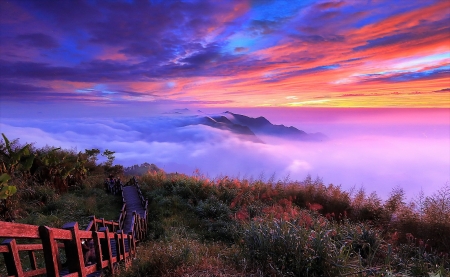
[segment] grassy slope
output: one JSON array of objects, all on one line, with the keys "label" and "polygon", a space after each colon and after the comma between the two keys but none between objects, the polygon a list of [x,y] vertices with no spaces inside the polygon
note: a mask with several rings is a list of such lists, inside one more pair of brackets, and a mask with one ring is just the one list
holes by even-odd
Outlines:
[{"label": "grassy slope", "polygon": [[437,216],[443,219],[450,217],[450,211],[442,192],[449,192],[445,187],[441,193],[423,200],[422,213],[418,213],[402,199],[400,190],[394,191],[390,199],[383,204],[375,195],[365,196],[362,191],[352,196],[336,187],[323,185],[319,180],[313,181],[309,178],[300,183],[279,184],[222,178],[211,181],[201,176],[168,175],[156,173],[140,177],[141,186],[151,202],[151,239],[141,245],[138,260],[130,270],[121,272],[121,276],[341,276],[385,276],[389,273],[416,276],[426,276],[430,273],[450,274],[450,266],[448,257],[449,221],[436,221]]},{"label": "grassy slope", "polygon": [[106,193],[103,187],[103,176],[99,176],[89,178],[82,187],[75,187],[66,193],[58,193],[50,186],[43,185],[25,186],[19,186],[17,194],[13,195],[9,200],[10,209],[15,213],[16,222],[21,223],[39,225],[46,225],[52,227],[60,227],[65,223],[77,220],[82,228],[86,227],[92,215],[110,220],[117,220],[119,212],[122,206],[120,197],[111,195]]},{"label": "grassy slope", "polygon": [[[352,196],[334,186],[325,186],[321,181],[308,178],[302,182],[279,183],[231,179],[227,177],[210,180],[198,175],[190,176],[159,173],[143,175],[139,180],[143,191],[150,200],[150,239],[140,244],[138,258],[131,269],[121,271],[120,276],[373,276],[384,276],[388,273],[415,276],[426,276],[430,273],[450,274],[449,254],[450,226],[449,188],[445,187],[432,197],[422,199],[419,206],[413,207],[405,202],[400,191],[394,191],[390,199],[383,203],[374,195],[366,195],[361,191]],[[79,221],[82,227],[87,224],[89,216],[94,214],[105,219],[117,219],[121,199],[104,193],[102,184],[103,176],[92,176],[85,180],[84,185],[68,192],[58,194],[50,186],[19,187],[18,193],[10,199],[16,214],[17,222],[58,227],[69,221]]]}]

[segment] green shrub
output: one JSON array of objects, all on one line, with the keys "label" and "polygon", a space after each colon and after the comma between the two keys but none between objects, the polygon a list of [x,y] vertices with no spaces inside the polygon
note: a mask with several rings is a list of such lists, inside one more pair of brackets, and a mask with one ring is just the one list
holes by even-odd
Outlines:
[{"label": "green shrub", "polygon": [[236,225],[232,218],[232,214],[230,208],[224,203],[215,197],[211,197],[204,201],[200,201],[195,209],[195,213],[201,221],[202,226],[201,233],[205,239],[218,240],[228,242],[233,242],[235,238],[236,232]]},{"label": "green shrub", "polygon": [[243,251],[250,261],[252,265],[264,271],[265,275],[275,274],[278,276],[338,276],[341,272],[333,264],[341,264],[339,257],[340,250],[334,241],[329,230],[319,227],[310,229],[297,224],[299,222],[274,219],[272,220],[268,219],[263,221],[257,220],[250,222],[243,232]]}]

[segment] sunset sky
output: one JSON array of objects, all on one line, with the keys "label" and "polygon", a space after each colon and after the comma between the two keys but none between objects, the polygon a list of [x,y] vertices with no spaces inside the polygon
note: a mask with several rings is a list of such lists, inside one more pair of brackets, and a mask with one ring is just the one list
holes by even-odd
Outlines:
[{"label": "sunset sky", "polygon": [[92,107],[107,106],[135,106],[258,107],[450,107],[450,1],[394,1],[390,0],[344,1],[279,0],[231,1],[2,1],[0,5],[0,98],[3,109],[15,106],[51,105]]},{"label": "sunset sky", "polygon": [[[301,180],[310,175],[345,188],[364,187],[369,191],[375,190],[384,197],[396,186],[405,188],[409,197],[421,192],[432,193],[450,181],[450,1],[372,0],[314,1],[275,0],[195,1],[144,0],[104,1],[0,1],[0,132],[12,139],[19,138],[21,143],[31,143],[36,147],[52,146],[80,151],[93,148],[115,150],[117,163],[128,166],[145,162],[154,163],[166,171],[190,174],[197,169],[211,177],[222,175],[246,177],[271,176]],[[308,133],[322,132],[330,140],[314,143],[257,135],[265,144],[242,140],[231,132],[200,124],[181,126],[177,124],[186,115],[173,110],[187,108],[200,118],[229,111],[253,117],[265,116],[271,123],[292,126]]]}]

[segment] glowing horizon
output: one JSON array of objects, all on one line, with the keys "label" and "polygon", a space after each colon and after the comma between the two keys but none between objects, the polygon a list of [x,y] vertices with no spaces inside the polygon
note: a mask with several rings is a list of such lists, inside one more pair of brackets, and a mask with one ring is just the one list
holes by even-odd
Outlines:
[{"label": "glowing horizon", "polygon": [[216,2],[198,1],[131,1],[70,3],[31,1],[0,1],[0,94],[2,103],[45,102],[68,103],[94,103],[98,105],[162,104],[169,106],[229,107],[381,107],[450,108],[450,26],[450,1],[373,1],[366,3],[359,1],[260,1]]}]

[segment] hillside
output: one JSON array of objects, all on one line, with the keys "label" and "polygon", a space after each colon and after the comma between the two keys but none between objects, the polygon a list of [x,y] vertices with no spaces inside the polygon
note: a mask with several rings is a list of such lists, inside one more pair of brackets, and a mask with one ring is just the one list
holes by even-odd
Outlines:
[{"label": "hillside", "polygon": [[393,190],[391,197],[384,203],[373,194],[368,196],[361,190],[354,196],[336,186],[323,184],[320,179],[313,180],[309,177],[302,181],[270,182],[223,177],[210,180],[197,172],[194,176],[155,173],[142,176],[139,180],[151,203],[150,241],[143,246],[142,258],[128,271],[121,276],[362,276],[393,276],[424,276],[430,274],[442,274],[437,276],[445,276],[450,273],[449,249],[450,237],[447,231],[450,226],[448,221],[436,221],[438,215],[450,218],[450,207],[441,209],[450,193],[450,187],[445,187],[433,196],[425,198],[420,209],[427,211],[419,217],[416,211],[406,201],[401,190]]}]

